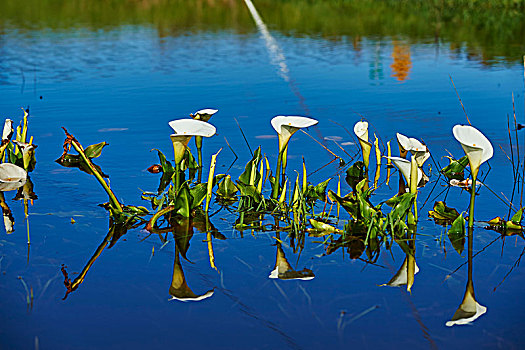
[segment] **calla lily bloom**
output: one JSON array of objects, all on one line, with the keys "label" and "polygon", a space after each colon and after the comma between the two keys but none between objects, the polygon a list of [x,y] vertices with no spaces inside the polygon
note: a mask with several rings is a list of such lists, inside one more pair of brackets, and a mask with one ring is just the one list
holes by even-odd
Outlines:
[{"label": "calla lily bloom", "polygon": [[490,159],[493,155],[493,148],[490,142],[480,131],[473,127],[468,125],[457,125],[453,127],[453,134],[456,139],[461,145],[468,158],[473,178],[476,178],[479,170],[480,165]]},{"label": "calla lily bloom", "polygon": [[291,266],[286,258],[283,250],[280,244],[278,242],[277,247],[276,263],[274,270],[270,272],[269,278],[271,279],[294,280],[311,280],[315,278],[314,273],[310,270],[305,268],[301,271],[295,271]]},{"label": "calla lily bloom", "polygon": [[0,191],[8,191],[16,189],[23,185],[26,181],[27,177],[27,172],[22,168],[16,165],[9,163],[2,163],[0,166]]},{"label": "calla lily bloom", "polygon": [[294,133],[300,129],[309,127],[317,124],[319,122],[316,120],[311,118],[299,116],[276,116],[271,120],[271,124],[278,134],[279,140],[279,152],[283,152],[288,144],[289,140]]},{"label": "calla lily bloom", "polygon": [[[403,175],[404,177],[407,182],[409,189],[411,186],[410,187],[411,169],[411,162],[405,159],[398,157],[386,157],[391,160],[394,165],[398,168]],[[423,172],[418,168],[417,183],[418,185],[423,177]]]},{"label": "calla lily bloom", "polygon": [[358,121],[354,126],[354,133],[358,138],[363,154],[363,161],[367,170],[369,166],[369,160],[372,144],[368,140],[368,122],[364,121]]},{"label": "calla lily bloom", "polygon": [[212,137],[216,132],[216,128],[212,125],[204,121],[189,119],[181,119],[177,120],[169,121],[169,126],[174,130],[174,134],[169,135],[173,143],[175,158],[175,162],[178,166],[183,158],[186,147],[192,136]]},{"label": "calla lily bloom", "polygon": [[418,140],[414,138],[410,138],[406,136],[399,133],[395,133],[402,153],[409,151],[414,156],[420,168],[424,163],[430,156],[430,153],[425,145]]},{"label": "calla lily bloom", "polygon": [[449,327],[455,325],[463,325],[468,324],[474,321],[482,315],[488,311],[486,307],[481,305],[477,302],[475,298],[473,285],[471,280],[467,285],[466,291],[462,302],[454,314],[451,320],[444,324]]},{"label": "calla lily bloom", "polygon": [[190,115],[193,119],[207,122],[214,114],[218,112],[218,110],[216,109],[211,109],[207,108],[209,109],[202,109]]},{"label": "calla lily bloom", "polygon": [[276,199],[280,189],[280,175],[282,169],[283,179],[284,183],[284,176],[287,160],[287,146],[290,139],[293,134],[300,129],[312,126],[318,123],[318,121],[311,118],[299,116],[276,116],[271,120],[271,124],[278,134],[279,142],[279,151],[277,167],[276,171],[275,182],[272,193],[272,198]]},{"label": "calla lily bloom", "polygon": [[[475,185],[480,166],[493,156],[493,148],[490,142],[480,131],[473,127],[468,125],[457,125],[453,127],[453,134],[456,139],[461,145],[468,158],[472,176],[472,181]],[[469,210],[469,218],[468,227],[473,227],[474,219],[475,186],[472,186]]]}]

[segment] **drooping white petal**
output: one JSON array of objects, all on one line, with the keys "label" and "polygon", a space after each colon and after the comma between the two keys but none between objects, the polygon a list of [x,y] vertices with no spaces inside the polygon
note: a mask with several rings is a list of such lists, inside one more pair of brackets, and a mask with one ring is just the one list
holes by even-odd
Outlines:
[{"label": "drooping white petal", "polygon": [[469,161],[473,175],[477,175],[480,165],[490,159],[493,155],[493,148],[489,140],[477,129],[469,125],[455,125],[453,128],[453,134],[456,139],[462,146],[469,160]]},{"label": "drooping white petal", "polygon": [[354,126],[354,132],[357,137],[361,140],[368,142],[368,122],[364,121],[358,121]]},{"label": "drooping white petal", "polygon": [[[405,159],[398,157],[386,157],[391,160],[394,165],[398,168],[405,178],[407,182],[409,188],[410,186],[411,162]],[[417,183],[419,184],[423,176],[423,172],[418,167],[418,172]]]},{"label": "drooping white petal", "polygon": [[198,120],[190,119],[177,119],[169,122],[169,126],[174,130],[174,133],[178,136],[198,136],[209,137],[213,136],[216,132],[216,128],[212,125],[206,122]]},{"label": "drooping white petal", "polygon": [[218,112],[218,110],[216,109],[212,109],[208,108],[206,109],[202,109],[197,111],[193,114],[193,118],[197,120],[201,120],[207,122],[214,114]]}]

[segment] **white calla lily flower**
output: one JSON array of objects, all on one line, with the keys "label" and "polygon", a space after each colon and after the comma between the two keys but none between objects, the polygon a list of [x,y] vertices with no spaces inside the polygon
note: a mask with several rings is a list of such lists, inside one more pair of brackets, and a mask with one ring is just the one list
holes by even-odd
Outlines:
[{"label": "white calla lily flower", "polygon": [[[411,162],[403,158],[399,157],[386,157],[391,160],[392,164],[397,167],[402,174],[407,182],[409,189],[411,186],[410,187],[411,169]],[[423,177],[423,172],[418,168],[417,183],[418,185]]]},{"label": "white calla lily flower", "polygon": [[463,300],[450,321],[446,322],[446,326],[450,327],[456,325],[463,325],[471,323],[481,316],[487,311],[487,307],[481,305],[476,301],[474,293],[473,285],[471,281],[468,282]]},{"label": "white calla lily flower", "polygon": [[317,124],[319,122],[312,118],[305,117],[299,116],[275,116],[271,121],[272,126],[278,134],[279,140],[279,151],[281,154],[288,144],[289,140],[294,133],[300,129],[309,127]]},{"label": "white calla lily flower", "polygon": [[354,133],[358,138],[363,154],[363,161],[367,170],[369,166],[369,161],[370,153],[373,145],[369,142],[368,133],[368,122],[364,121],[358,121],[354,126]]},{"label": "white calla lily flower", "polygon": [[424,163],[430,156],[430,153],[425,145],[418,140],[414,138],[410,138],[406,136],[396,132],[397,141],[400,146],[404,152],[410,151],[412,155],[414,155],[419,167],[421,167]]},{"label": "white calla lily flower", "polygon": [[203,109],[199,110],[192,114],[191,115],[193,119],[207,122],[214,114],[218,112],[218,110],[217,109],[213,109],[207,108],[208,109]]},{"label": "white calla lily flower", "polygon": [[468,158],[472,174],[474,179],[476,178],[479,170],[479,167],[493,156],[493,149],[492,145],[485,135],[475,128],[469,125],[457,125],[453,127],[453,134],[456,139],[461,145]]},{"label": "white calla lily flower", "polygon": [[173,144],[175,156],[175,163],[179,165],[182,160],[184,155],[185,149],[191,138],[193,136],[212,137],[216,132],[216,128],[212,125],[203,121],[191,119],[181,119],[177,120],[169,121],[169,126],[174,130],[174,134],[169,135]]}]

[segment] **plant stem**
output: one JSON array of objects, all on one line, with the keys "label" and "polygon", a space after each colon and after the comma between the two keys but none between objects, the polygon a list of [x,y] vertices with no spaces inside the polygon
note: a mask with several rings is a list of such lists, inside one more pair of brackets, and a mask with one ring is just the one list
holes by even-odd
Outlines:
[{"label": "plant stem", "polygon": [[175,179],[176,192],[177,194],[180,188],[180,176],[181,168],[179,163],[176,163],[175,166],[175,171],[174,175]]},{"label": "plant stem", "polygon": [[195,136],[195,141],[198,154],[198,167],[199,165],[198,172],[198,181],[200,184],[202,177],[202,171],[203,167],[202,162],[202,136]]},{"label": "plant stem", "polygon": [[468,227],[471,228],[473,227],[474,219],[474,206],[476,191],[476,176],[473,176],[471,192],[470,204],[469,209],[469,214]]},{"label": "plant stem", "polygon": [[81,145],[75,141],[71,142],[71,143],[75,149],[80,155],[93,174],[102,186],[108,195],[111,203],[116,211],[121,213],[123,210],[121,205],[112,191],[101,175],[99,173],[94,167],[91,161],[85,154],[83,149]]}]

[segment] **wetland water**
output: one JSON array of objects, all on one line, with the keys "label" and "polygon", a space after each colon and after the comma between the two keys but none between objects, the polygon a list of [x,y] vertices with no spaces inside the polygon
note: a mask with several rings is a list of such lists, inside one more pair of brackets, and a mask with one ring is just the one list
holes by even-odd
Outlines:
[{"label": "wetland water", "polygon": [[[111,178],[111,187],[123,203],[151,207],[140,198],[142,191],[156,191],[160,176],[145,171],[158,160],[154,147],[173,159],[168,122],[209,106],[220,110],[209,122],[216,126],[218,135],[204,141],[204,164],[222,147],[215,173],[225,173],[235,158],[225,142],[225,137],[239,157],[228,172],[237,180],[251,156],[235,120],[240,124],[252,149],[260,145],[274,168],[277,158],[277,137],[269,122],[276,115],[308,115],[320,121],[307,132],[349,163],[351,158],[331,140],[336,140],[351,156],[359,152],[356,138],[348,133],[363,116],[370,124],[370,132],[395,145],[396,131],[424,141],[440,167],[446,166],[448,151],[457,159],[465,154],[452,135],[452,126],[468,123],[450,79],[451,75],[472,123],[492,141],[495,156],[482,169],[484,182],[501,198],[511,196],[513,181],[506,115],[512,116],[512,92],[518,121],[524,123],[523,60],[525,36],[523,10],[461,10],[397,7],[390,2],[333,2],[285,1],[278,5],[267,0],[254,3],[266,27],[257,27],[243,1],[150,2],[107,1],[104,6],[91,6],[89,1],[29,1],[25,6],[11,0],[0,3],[0,114],[18,124],[23,114],[20,107],[30,108],[29,133],[35,137],[37,165],[30,177],[37,197],[30,201],[26,220],[23,201],[14,200],[17,191],[3,192],[14,218],[14,233],[0,232],[0,349],[29,349],[156,348],[179,347],[226,349],[284,349],[412,347],[417,348],[522,348],[524,341],[523,267],[516,264],[525,247],[522,235],[502,237],[480,221],[508,214],[508,206],[483,186],[476,201],[471,264],[467,264],[469,243],[459,255],[446,236],[447,229],[426,217],[434,201],[442,200],[459,211],[468,211],[469,193],[452,187],[445,196],[446,182],[437,176],[434,161],[431,181],[417,195],[420,214],[415,256],[419,269],[410,295],[404,287],[379,287],[390,280],[404,261],[405,254],[396,243],[389,250],[383,245],[375,264],[369,264],[366,252],[343,247],[327,254],[327,237],[314,237],[306,233],[301,244],[283,232],[234,229],[237,213],[223,210],[210,218],[217,231],[212,238],[218,272],[210,267],[206,234],[196,226],[183,259],[170,233],[167,242],[139,227],[131,229],[110,248],[106,246],[79,287],[67,296],[61,266],[65,266],[71,280],[78,276],[108,234],[108,212],[97,205],[108,198],[92,176],[54,162],[62,153],[63,125],[84,145],[105,141],[110,144],[96,161]],[[293,181],[304,157],[314,185],[332,176],[329,189],[336,190],[337,176],[346,170],[334,162],[314,173],[334,157],[302,132],[296,133],[289,143],[287,174]],[[445,326],[463,300],[470,265],[477,300],[488,311],[470,325]],[[278,260],[285,258],[294,270],[311,269],[316,277],[308,281],[268,279]],[[212,296],[199,302],[169,300],[183,279],[196,295],[215,290]],[[376,205],[397,193],[397,172],[389,186],[382,185],[371,198]],[[343,195],[352,189],[342,180]],[[27,231],[32,238],[29,252],[27,244]],[[341,208],[341,219],[349,219]],[[315,212],[324,210],[321,202]],[[27,302],[32,289],[33,302]]]}]

